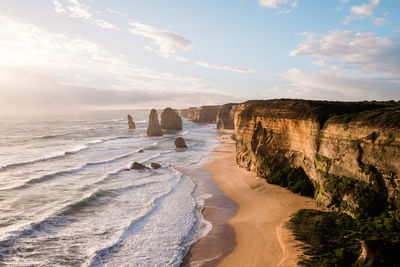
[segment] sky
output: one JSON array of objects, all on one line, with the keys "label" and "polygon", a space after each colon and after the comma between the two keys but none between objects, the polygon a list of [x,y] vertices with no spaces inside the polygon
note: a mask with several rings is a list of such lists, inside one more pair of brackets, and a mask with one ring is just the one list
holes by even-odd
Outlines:
[{"label": "sky", "polygon": [[355,101],[366,100],[400,100],[400,0],[268,0],[112,0],[0,0],[0,110],[41,110],[66,108],[106,109],[163,108],[170,105],[175,108],[245,101],[251,99],[291,98]]}]

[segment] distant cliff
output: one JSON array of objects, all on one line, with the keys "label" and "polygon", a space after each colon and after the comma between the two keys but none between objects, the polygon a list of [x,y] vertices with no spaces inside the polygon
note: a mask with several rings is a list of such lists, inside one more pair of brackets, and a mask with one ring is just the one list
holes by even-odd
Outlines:
[{"label": "distant cliff", "polygon": [[192,107],[187,109],[183,109],[179,111],[180,116],[187,118],[193,121],[193,122],[202,123],[215,123],[216,121],[217,115],[221,107],[222,106],[202,106],[200,107]]},{"label": "distant cliff", "polygon": [[319,203],[353,214],[360,212],[378,213],[383,209],[400,206],[400,104],[395,102],[338,102],[293,100],[284,99],[280,100],[249,101],[239,105],[230,104],[223,107],[217,120],[222,127],[231,128],[233,119],[236,136],[236,160],[240,166],[255,172],[262,177],[268,177],[283,168],[289,167],[293,168],[302,167],[313,183],[316,190],[315,197]]},{"label": "distant cliff", "polygon": [[217,115],[216,121],[217,125],[217,129],[229,129],[234,130],[235,126],[234,122],[236,118],[234,117],[241,113],[240,112],[244,107],[246,105],[240,104],[229,103],[222,106],[221,107]]}]

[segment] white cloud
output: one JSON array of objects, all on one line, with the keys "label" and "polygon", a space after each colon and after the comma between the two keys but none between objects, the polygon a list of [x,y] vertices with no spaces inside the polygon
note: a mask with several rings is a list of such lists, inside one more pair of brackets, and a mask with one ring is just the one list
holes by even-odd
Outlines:
[{"label": "white cloud", "polygon": [[105,29],[120,30],[118,27],[113,24],[110,23],[104,20],[100,19],[95,19],[93,22],[93,23],[102,28]]},{"label": "white cloud", "polygon": [[66,10],[58,0],[53,0],[54,8],[57,14],[58,12],[58,14],[66,12]]},{"label": "white cloud", "polygon": [[343,22],[344,24],[348,24],[349,23],[353,20],[358,19],[362,19],[373,14],[373,10],[379,5],[380,0],[370,0],[370,2],[369,4],[365,4],[358,6],[352,6],[350,10],[351,10],[351,15],[347,16]]},{"label": "white cloud", "polygon": [[375,25],[380,27],[384,25],[386,23],[386,19],[383,17],[378,17],[374,19],[374,23]]},{"label": "white cloud", "polygon": [[[258,0],[259,5],[263,7],[269,8],[276,9],[289,6],[293,8],[294,8],[297,6],[298,2],[298,0],[291,0],[293,1],[285,0]],[[289,12],[281,12],[284,13],[291,13]]]},{"label": "white cloud", "polygon": [[[120,90],[100,89],[89,86],[69,85],[60,83],[55,77],[48,75],[35,73],[27,71],[23,68],[5,67],[0,67],[0,111],[7,111],[30,112],[33,110],[39,112],[74,110],[78,108],[115,108],[119,109],[124,108],[147,108],[152,107],[165,108],[166,105],[172,105],[176,108],[180,108],[202,104],[218,104],[235,101],[239,102],[244,100],[233,96],[214,91],[194,89],[184,90],[164,88],[167,93],[163,93],[162,89],[156,90],[150,90],[146,88],[140,88],[133,90]],[[7,76],[5,81],[2,75]]]},{"label": "white cloud", "polygon": [[114,14],[126,17],[127,16],[129,15],[126,14],[113,9],[109,8],[107,8],[107,11]]},{"label": "white cloud", "polygon": [[353,69],[357,69],[364,73],[384,74],[388,77],[400,78],[400,44],[398,40],[394,39],[377,37],[372,33],[354,33],[350,31],[331,31],[329,34],[320,36],[310,33],[302,33],[307,38],[299,44],[298,48],[290,53],[291,56],[296,56],[303,55],[315,57],[323,61],[328,66]]},{"label": "white cloud", "polygon": [[92,16],[90,12],[88,7],[80,4],[80,3],[72,5],[66,7],[70,12],[69,16],[73,18],[81,18],[85,20],[87,20]]},{"label": "white cloud", "polygon": [[224,66],[222,65],[212,64],[205,62],[196,62],[196,65],[207,68],[219,70],[223,70],[235,72],[244,73],[249,73],[254,72],[253,70],[249,69],[240,68],[236,67]]},{"label": "white cloud", "polygon": [[115,55],[104,49],[97,44],[83,39],[73,38],[60,34],[48,32],[38,26],[16,22],[9,18],[0,16],[0,66],[18,67],[56,77],[63,84],[85,87],[115,90],[197,90],[206,86],[202,80],[188,76],[183,76],[165,72],[160,72],[147,68],[138,66],[127,61],[124,56]]},{"label": "white cloud", "polygon": [[98,12],[91,12],[90,7],[81,3],[77,0],[63,0],[64,5],[58,0],[53,0],[54,8],[57,14],[65,14],[72,18],[79,18],[92,24],[93,25],[100,27],[104,29],[117,30],[121,30],[117,26],[103,19],[98,18],[93,14],[98,14]]},{"label": "white cloud", "polygon": [[336,74],[326,71],[308,74],[294,68],[282,73],[275,74],[279,77],[287,81],[288,83],[272,87],[268,92],[268,97],[283,97],[332,100],[379,100],[400,99],[400,83],[389,79],[366,77],[353,77]]},{"label": "white cloud", "polygon": [[131,27],[129,30],[131,34],[139,35],[153,40],[153,47],[146,46],[146,50],[151,50],[151,49],[161,56],[167,58],[173,58],[180,61],[189,61],[182,57],[176,55],[177,50],[189,50],[192,46],[192,42],[188,40],[182,36],[176,33],[161,29],[148,25],[143,24],[135,22],[128,23]]}]

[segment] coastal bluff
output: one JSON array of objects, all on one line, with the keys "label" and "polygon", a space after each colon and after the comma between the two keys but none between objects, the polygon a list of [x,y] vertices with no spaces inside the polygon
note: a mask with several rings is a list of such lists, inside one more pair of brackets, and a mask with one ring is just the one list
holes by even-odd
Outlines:
[{"label": "coastal bluff", "polygon": [[217,129],[233,129],[236,140],[236,161],[239,166],[256,173],[259,177],[268,178],[284,168],[302,168],[312,182],[315,189],[314,199],[322,206],[352,214],[364,213],[371,215],[378,214],[384,210],[400,208],[400,103],[395,101],[371,101],[355,102],[321,101],[286,99],[277,99],[273,100],[253,100],[237,104],[231,103],[220,106],[205,106],[181,110],[180,114],[196,122],[217,123]]},{"label": "coastal bluff", "polygon": [[216,106],[207,106],[195,107],[191,107],[187,109],[182,109],[179,111],[179,115],[193,121],[193,122],[200,123],[216,123],[217,117],[217,115],[221,107],[221,106],[217,105],[219,106],[214,105]]},{"label": "coastal bluff", "polygon": [[315,190],[314,197],[319,204],[353,214],[359,213],[378,214],[384,209],[400,208],[400,103],[394,101],[382,102],[335,102],[280,99],[276,100],[250,101],[240,104],[226,106],[225,112],[220,112],[217,121],[231,129],[233,120],[235,129],[236,145],[236,160],[238,165],[256,173],[261,177],[267,178],[282,169],[301,167],[313,183]]}]

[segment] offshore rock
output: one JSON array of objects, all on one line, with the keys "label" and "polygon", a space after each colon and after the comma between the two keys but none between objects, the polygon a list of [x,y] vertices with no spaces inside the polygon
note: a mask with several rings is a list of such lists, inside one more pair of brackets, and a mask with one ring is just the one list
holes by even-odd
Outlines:
[{"label": "offshore rock", "polygon": [[161,115],[161,127],[162,129],[177,130],[182,130],[182,120],[181,118],[175,110],[169,107],[165,109],[164,110]]},{"label": "offshore rock", "polygon": [[129,129],[136,129],[136,126],[131,115],[128,114],[127,119],[128,117],[128,125]]},{"label": "offshore rock", "polygon": [[181,137],[177,137],[175,141],[175,144],[176,148],[187,148],[187,146],[185,142],[184,138]]},{"label": "offshore rock", "polygon": [[149,122],[147,130],[147,136],[162,136],[163,134],[159,123],[157,110],[153,109],[152,109],[149,116]]},{"label": "offshore rock", "polygon": [[142,170],[149,169],[149,168],[142,164],[138,162],[134,162],[131,166],[131,169],[140,170]]},{"label": "offshore rock", "polygon": [[161,166],[159,163],[151,163],[151,167],[154,169],[158,169],[162,167]]}]

